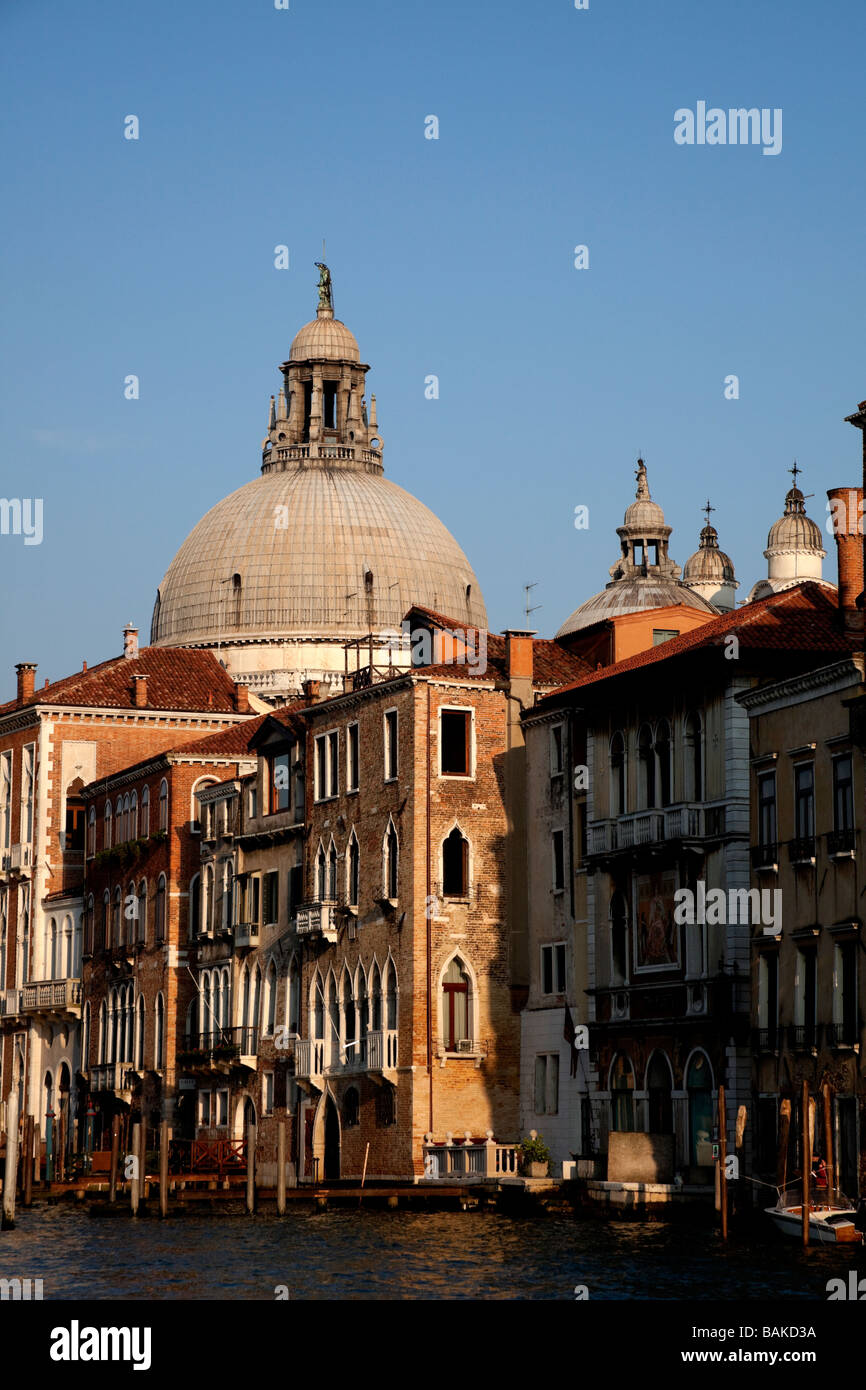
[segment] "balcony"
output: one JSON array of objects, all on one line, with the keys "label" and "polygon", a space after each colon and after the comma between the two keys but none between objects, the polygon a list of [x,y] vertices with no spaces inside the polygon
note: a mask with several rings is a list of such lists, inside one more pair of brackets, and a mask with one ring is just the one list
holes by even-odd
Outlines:
[{"label": "balcony", "polygon": [[486,1138],[474,1138],[468,1133],[463,1137],[447,1134],[444,1141],[435,1141],[428,1134],[423,1145],[424,1181],[459,1182],[486,1180],[497,1180],[517,1176],[519,1168],[517,1144],[497,1143],[489,1131]]},{"label": "balcony", "polygon": [[177,1051],[176,1060],[178,1067],[184,1070],[219,1071],[227,1072],[232,1066],[242,1066],[254,1071],[257,1064],[258,1028],[251,1026],[227,1027],[186,1037],[182,1048]]},{"label": "balcony", "polygon": [[854,858],[855,848],[855,832],[854,827],[828,832],[826,836],[828,856],[835,859],[844,858]]},{"label": "balcony", "polygon": [[328,1077],[364,1073],[385,1073],[395,1071],[397,1066],[397,1051],[398,1035],[396,1030],[377,1030],[360,1039],[347,1041],[337,1056],[326,1064],[323,1074]]},{"label": "balcony", "polygon": [[778,846],[776,842],[769,842],[751,846],[751,866],[757,871],[778,872]]},{"label": "balcony", "polygon": [[260,930],[258,923],[240,922],[233,925],[234,945],[236,949],[251,949],[259,946]]},{"label": "balcony", "polygon": [[816,845],[814,836],[805,836],[796,838],[788,842],[789,861],[795,866],[806,867],[814,866],[815,860]]},{"label": "balcony", "polygon": [[33,1014],[41,1014],[63,1018],[69,1017],[77,1019],[81,1014],[81,981],[74,978],[67,978],[29,983],[23,987],[23,1012]]},{"label": "balcony", "polygon": [[0,1018],[4,1017],[9,1018],[18,1016],[23,1013],[22,1002],[23,990],[15,988],[11,988],[4,990],[0,990]]},{"label": "balcony", "polygon": [[91,1067],[89,1075],[91,1092],[110,1092],[129,1100],[141,1074],[128,1062],[114,1062]]},{"label": "balcony", "polygon": [[780,1046],[780,1031],[777,1025],[753,1029],[753,1045],[756,1052],[766,1054],[777,1054]]},{"label": "balcony", "polygon": [[322,1090],[324,1081],[324,1041],[315,1039],[297,1039],[295,1054],[295,1076],[297,1080],[310,1082]]},{"label": "balcony", "polygon": [[19,843],[11,846],[9,851],[8,870],[15,873],[28,873],[32,866],[33,854],[32,844]]},{"label": "balcony", "polygon": [[329,901],[304,904],[298,908],[294,926],[299,937],[320,937],[326,941],[334,943],[338,940],[337,911],[337,903]]},{"label": "balcony", "polygon": [[590,824],[587,829],[587,852],[589,856],[632,850],[643,847],[685,840],[699,840],[716,838],[726,833],[725,807],[706,807],[698,804],[680,803],[660,810],[647,810]]},{"label": "balcony", "polygon": [[815,1023],[809,1024],[797,1024],[789,1025],[788,1036],[790,1050],[796,1052],[815,1053],[817,1049],[817,1029]]},{"label": "balcony", "polygon": [[837,1050],[859,1051],[859,1028],[854,1020],[840,1022],[827,1023],[825,1032],[827,1046]]}]

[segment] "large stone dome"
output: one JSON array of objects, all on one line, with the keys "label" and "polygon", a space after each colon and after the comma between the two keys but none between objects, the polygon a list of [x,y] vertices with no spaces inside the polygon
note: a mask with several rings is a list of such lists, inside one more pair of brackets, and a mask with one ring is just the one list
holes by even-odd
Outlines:
[{"label": "large stone dome", "polygon": [[152,645],[231,644],[283,638],[356,638],[374,630],[397,627],[411,605],[427,606],[472,626],[486,627],[486,611],[478,581],[461,547],[426,505],[380,474],[335,466],[300,467],[264,474],[222,500],[208,512],[183,543],[161,583],[153,615]]}]

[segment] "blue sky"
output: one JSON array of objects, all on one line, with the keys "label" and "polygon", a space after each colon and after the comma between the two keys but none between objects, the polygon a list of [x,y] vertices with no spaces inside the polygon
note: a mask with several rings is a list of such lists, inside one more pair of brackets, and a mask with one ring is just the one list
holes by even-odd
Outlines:
[{"label": "blue sky", "polygon": [[[862,51],[866,34],[863,0],[730,0],[723,6],[684,0],[594,0],[581,12],[568,0],[443,0],[293,0],[285,12],[266,0],[153,0],[145,4],[4,0],[0,22],[6,253],[3,266],[2,495],[45,499],[42,545],[0,535],[0,696],[13,694],[15,661],[39,661],[38,683],[120,652],[122,626],[132,617],[146,638],[156,586],[185,535],[212,504],[258,473],[268,400],[295,330],[313,315],[322,236],[334,279],[336,310],[358,336],[379,407],[387,474],[436,510],[464,547],[481,581],[492,628],[523,624],[523,583],[535,581],[533,625],[548,636],[578,603],[605,585],[639,447],[673,531],[671,553],[681,565],[696,546],[706,496],[745,593],[766,570],[761,552],[798,458],[813,516],[824,523],[827,487],[859,481],[860,437],[842,420],[866,394]],[[783,108],[783,152],[765,157],[759,147],[675,145],[674,111],[697,104]],[[274,270],[274,246],[289,245],[291,269]],[[140,400],[124,400],[124,377],[140,376]],[[140,140],[122,138],[127,114],[140,117]],[[575,245],[589,245],[589,269],[573,269]],[[574,530],[576,505],[589,506],[590,529]],[[739,376],[740,399],[724,399],[724,378]],[[439,376],[440,399],[425,400],[426,375]],[[440,139],[424,139],[424,118],[439,118]]]}]

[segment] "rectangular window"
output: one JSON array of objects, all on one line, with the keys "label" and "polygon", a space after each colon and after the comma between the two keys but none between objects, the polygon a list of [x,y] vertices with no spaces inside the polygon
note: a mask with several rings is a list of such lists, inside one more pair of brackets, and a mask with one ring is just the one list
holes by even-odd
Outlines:
[{"label": "rectangular window", "polygon": [[384,717],[384,772],[385,780],[395,780],[398,775],[398,717],[396,708],[385,712]]},{"label": "rectangular window", "polygon": [[347,765],[346,774],[347,784],[346,788],[347,792],[356,792],[359,788],[359,724],[355,722],[348,725],[347,730]]},{"label": "rectangular window", "polygon": [[226,1127],[228,1123],[229,1093],[227,1090],[221,1090],[216,1093],[216,1112],[215,1123],[217,1127]]},{"label": "rectangular window", "polygon": [[288,870],[287,877],[287,911],[290,922],[302,901],[303,895],[303,864],[297,864]]},{"label": "rectangular window", "polygon": [[538,1115],[558,1113],[559,1083],[559,1056],[555,1053],[536,1055],[534,1110]]},{"label": "rectangular window", "polygon": [[853,830],[854,824],[852,756],[849,752],[833,758],[834,830],[838,832]]},{"label": "rectangular window", "polygon": [[758,775],[758,813],[759,843],[763,846],[775,846],[777,841],[776,818],[776,776],[775,771]]},{"label": "rectangular window", "polygon": [[564,747],[563,743],[564,727],[561,723],[550,728],[550,773],[551,777],[559,776],[563,771],[564,763]]},{"label": "rectangular window", "polygon": [[336,797],[339,792],[339,733],[335,730],[315,736],[314,768],[314,794],[316,802]]},{"label": "rectangular window", "polygon": [[440,774],[444,776],[472,776],[472,711],[442,708],[439,715]]},{"label": "rectangular window", "polygon": [[0,754],[0,849],[9,849],[11,841],[12,770],[12,750]]},{"label": "rectangular window", "polygon": [[250,924],[258,926],[260,921],[260,904],[261,882],[260,876],[252,876],[249,881],[249,916],[248,920]]},{"label": "rectangular window", "polygon": [[857,985],[858,941],[846,941],[836,945],[834,953],[833,1002],[833,1041],[836,1046],[852,1046],[860,1041]]},{"label": "rectangular window", "polygon": [[212,1122],[212,1091],[201,1091],[199,1094],[199,1125],[203,1127],[210,1127]]},{"label": "rectangular window", "polygon": [[795,835],[798,840],[809,840],[814,838],[814,767],[812,763],[805,763],[795,766]]},{"label": "rectangular window", "polygon": [[28,745],[23,749],[22,760],[20,814],[20,828],[19,839],[22,844],[31,844],[33,832],[33,814],[35,745]]},{"label": "rectangular window", "polygon": [[778,955],[772,952],[763,952],[758,963],[758,1025],[760,1036],[760,1045],[774,1050],[777,1045],[778,1023],[778,988],[779,966]]},{"label": "rectangular window", "polygon": [[258,805],[257,788],[254,783],[249,790],[249,796],[248,803],[250,819],[255,819],[258,814]]},{"label": "rectangular window", "polygon": [[274,1102],[274,1072],[265,1072],[263,1078],[263,1114],[268,1115],[273,1114]]},{"label": "rectangular window", "polygon": [[542,970],[542,993],[546,995],[564,993],[566,986],[565,980],[566,970],[566,951],[565,942],[541,946]]},{"label": "rectangular window", "polygon": [[289,810],[291,802],[291,785],[290,756],[287,751],[273,755],[269,761],[270,809],[271,814],[281,811]]},{"label": "rectangular window", "polygon": [[277,923],[279,919],[279,871],[270,871],[263,876],[263,895],[264,921],[266,925],[272,925]]},{"label": "rectangular window", "polygon": [[660,645],[679,636],[679,630],[667,629],[653,629],[653,646]]},{"label": "rectangular window", "polygon": [[556,892],[564,889],[565,882],[564,833],[561,829],[552,832],[552,854],[553,888]]}]

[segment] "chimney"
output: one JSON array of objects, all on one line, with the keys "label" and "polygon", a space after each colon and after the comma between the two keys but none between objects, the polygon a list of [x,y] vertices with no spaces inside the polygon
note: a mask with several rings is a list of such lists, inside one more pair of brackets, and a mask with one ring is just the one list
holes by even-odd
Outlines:
[{"label": "chimney", "polygon": [[147,705],[147,682],[148,678],[146,674],[137,673],[132,675],[132,685],[133,707],[138,708],[145,708]]},{"label": "chimney", "polygon": [[533,640],[535,633],[531,631],[509,629],[505,631],[506,647],[506,673],[509,679],[527,679],[531,681],[533,676]]},{"label": "chimney", "polygon": [[307,679],[302,684],[302,690],[304,698],[308,704],[314,704],[320,700],[321,681],[314,679]]},{"label": "chimney", "polygon": [[236,712],[243,713],[250,712],[249,688],[246,684],[236,683],[234,689],[234,704]]},{"label": "chimney", "polygon": [[123,630],[123,654],[124,658],[132,660],[137,659],[139,655],[138,636],[138,630],[130,621]]},{"label": "chimney", "polygon": [[35,674],[38,663],[17,663],[15,667],[17,675],[17,685],[16,704],[20,706],[30,699],[34,695],[35,681]]},{"label": "chimney", "polygon": [[843,618],[845,630],[853,635],[861,635],[863,630],[863,611],[857,607],[857,600],[864,588],[863,549],[861,528],[863,487],[831,488],[827,493],[832,519],[832,529],[836,541],[838,562],[838,589],[839,607]]}]

